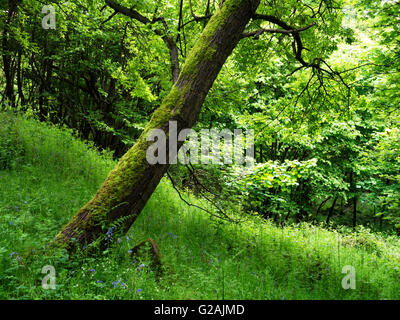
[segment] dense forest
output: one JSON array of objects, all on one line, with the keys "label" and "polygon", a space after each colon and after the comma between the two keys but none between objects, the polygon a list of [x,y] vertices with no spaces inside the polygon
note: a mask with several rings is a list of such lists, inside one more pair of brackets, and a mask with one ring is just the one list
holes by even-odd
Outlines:
[{"label": "dense forest", "polygon": [[400,299],[400,136],[400,1],[394,0],[72,0],[4,0],[0,2],[0,299]]}]

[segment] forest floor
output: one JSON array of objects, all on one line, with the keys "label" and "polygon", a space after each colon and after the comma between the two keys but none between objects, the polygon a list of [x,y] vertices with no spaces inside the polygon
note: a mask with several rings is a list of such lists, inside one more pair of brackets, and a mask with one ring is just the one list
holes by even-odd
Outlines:
[{"label": "forest floor", "polygon": [[[2,153],[4,169],[0,171],[0,299],[299,299],[400,299],[400,241],[397,237],[374,233],[360,226],[355,232],[345,228],[337,230],[306,224],[291,225],[280,227],[256,217],[249,217],[239,224],[228,223],[211,219],[207,214],[182,202],[168,181],[163,180],[128,234],[122,237],[113,237],[107,250],[96,256],[86,255],[84,249],[72,258],[64,252],[36,254],[29,262],[24,261],[24,253],[35,248],[44,248],[77,210],[90,199],[115,163],[109,154],[100,154],[92,147],[75,138],[71,132],[21,118],[16,120],[4,120],[0,129],[0,146],[12,145],[11,151]],[[153,238],[162,252],[162,262],[166,267],[164,275],[159,280],[147,261],[136,261],[129,257],[129,250],[145,238]],[[42,268],[47,265],[55,266],[56,286],[55,290],[42,288]],[[355,270],[355,289],[344,289],[342,285],[349,269]],[[191,202],[206,205],[198,199],[187,194]]]}]

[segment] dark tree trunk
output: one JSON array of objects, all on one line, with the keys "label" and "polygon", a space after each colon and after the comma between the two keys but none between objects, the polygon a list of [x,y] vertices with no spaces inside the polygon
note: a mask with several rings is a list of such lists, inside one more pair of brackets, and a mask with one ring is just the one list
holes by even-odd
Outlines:
[{"label": "dark tree trunk", "polygon": [[354,196],[353,199],[353,229],[357,228],[356,227],[357,221],[357,196]]},{"label": "dark tree trunk", "polygon": [[333,216],[334,210],[338,197],[335,197],[333,201],[332,206],[330,208],[327,218],[326,223],[328,224],[332,216]]},{"label": "dark tree trunk", "polygon": [[22,106],[24,106],[26,103],[25,97],[23,91],[23,83],[21,67],[22,61],[21,52],[20,50],[18,54],[17,65],[17,80],[18,94],[21,105]]},{"label": "dark tree trunk", "polygon": [[13,43],[11,35],[10,27],[13,19],[16,13],[19,0],[8,0],[8,14],[6,22],[3,30],[2,47],[3,52],[2,56],[3,64],[3,68],[6,84],[4,96],[13,107],[15,104],[14,81],[15,75],[15,68],[13,64],[12,51],[13,50],[12,45]]},{"label": "dark tree trunk", "polygon": [[320,203],[320,204],[317,209],[314,219],[315,219],[315,221],[318,216],[322,208],[325,204],[325,203],[331,199],[331,196],[328,197]]},{"label": "dark tree trunk", "polygon": [[299,185],[296,189],[295,192],[296,202],[299,204],[300,208],[299,212],[296,215],[296,221],[299,222],[307,220],[310,211],[311,205],[310,193],[311,189],[309,179],[305,181],[301,181]]},{"label": "dark tree trunk", "polygon": [[[168,168],[168,165],[157,164],[151,166],[146,159],[146,151],[151,142],[145,141],[149,130],[158,128],[168,132],[169,121],[177,121],[178,131],[184,128],[191,128],[197,121],[204,99],[226,60],[238,43],[245,28],[259,4],[259,0],[226,0],[223,5],[210,20],[189,54],[178,78],[171,90],[160,106],[154,113],[149,123],[133,147],[122,157],[117,165],[110,173],[94,197],[84,206],[78,212],[57,236],[56,243],[73,250],[76,242],[80,245],[100,240],[111,224],[120,218],[124,218],[118,232],[127,232],[138,216]],[[167,134],[167,147],[169,138]]]},{"label": "dark tree trunk", "polygon": [[350,175],[350,189],[353,193],[352,201],[353,203],[353,215],[352,219],[353,229],[357,228],[356,227],[357,219],[357,199],[356,188],[356,184],[354,174],[354,172],[351,172]]}]

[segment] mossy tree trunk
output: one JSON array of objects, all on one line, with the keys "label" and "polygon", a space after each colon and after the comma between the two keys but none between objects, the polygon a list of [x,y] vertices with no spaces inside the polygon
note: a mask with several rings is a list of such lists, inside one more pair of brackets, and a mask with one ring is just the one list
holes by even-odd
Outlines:
[{"label": "mossy tree trunk", "polygon": [[135,144],[120,160],[117,165],[109,174],[107,178],[93,198],[84,206],[77,213],[56,237],[56,243],[65,246],[70,249],[74,249],[77,244],[82,245],[91,243],[102,238],[112,224],[118,220],[124,222],[117,225],[114,230],[124,233],[129,229],[143,208],[168,168],[168,165],[157,164],[151,166],[146,159],[146,151],[152,142],[146,142],[146,136],[151,129],[161,129],[168,133],[169,121],[177,121],[179,131],[184,128],[190,128],[196,123],[203,103],[207,94],[223,65],[239,41],[244,30],[259,4],[259,0],[226,0],[218,11],[213,15],[189,54],[173,87],[158,109],[154,113],[149,123]]}]

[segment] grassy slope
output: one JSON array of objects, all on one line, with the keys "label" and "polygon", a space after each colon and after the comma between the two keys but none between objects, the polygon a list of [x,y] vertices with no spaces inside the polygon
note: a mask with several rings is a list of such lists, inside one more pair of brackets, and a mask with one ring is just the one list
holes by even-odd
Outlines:
[{"label": "grassy slope", "polygon": [[[270,223],[252,218],[238,226],[214,221],[204,213],[183,204],[167,181],[162,181],[141,215],[126,237],[113,240],[113,245],[96,259],[82,254],[72,259],[62,252],[55,255],[38,254],[29,264],[21,265],[20,254],[30,248],[42,248],[83,204],[91,197],[114,164],[109,155],[102,155],[78,140],[69,132],[20,118],[15,121],[0,114],[0,145],[17,146],[14,153],[0,153],[8,164],[9,169],[0,171],[0,299],[224,299],[400,299],[400,242],[397,238],[385,237],[360,229],[358,233],[342,233],[304,224],[279,228]],[[158,283],[145,261],[133,261],[128,258],[128,250],[146,237],[153,237],[158,243],[169,271]],[[46,265],[53,265],[56,270],[57,290],[46,290],[41,287],[42,269]],[[341,272],[344,265],[352,265],[356,271],[356,290],[344,290],[341,285],[344,276]],[[144,268],[137,270],[140,263],[146,264]],[[200,201],[191,197],[192,203]]]}]

